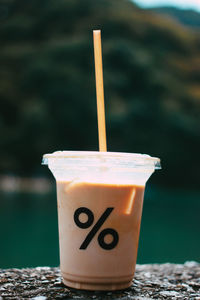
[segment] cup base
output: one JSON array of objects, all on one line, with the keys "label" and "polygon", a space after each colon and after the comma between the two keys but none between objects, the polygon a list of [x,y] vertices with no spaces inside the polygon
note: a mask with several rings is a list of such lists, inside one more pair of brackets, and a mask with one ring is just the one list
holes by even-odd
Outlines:
[{"label": "cup base", "polygon": [[120,290],[125,289],[131,286],[133,276],[127,276],[125,282],[125,277],[122,277],[120,282],[120,278],[116,279],[116,278],[109,278],[104,279],[104,278],[99,279],[95,278],[87,278],[66,274],[69,276],[67,276],[63,274],[63,282],[66,286],[77,289],[83,290],[104,291],[109,291]]}]

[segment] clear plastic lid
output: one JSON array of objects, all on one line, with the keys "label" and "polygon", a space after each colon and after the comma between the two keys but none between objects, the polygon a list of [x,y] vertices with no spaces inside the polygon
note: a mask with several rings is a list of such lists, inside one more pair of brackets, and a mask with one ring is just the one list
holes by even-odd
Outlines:
[{"label": "clear plastic lid", "polygon": [[128,168],[133,167],[152,168],[157,169],[161,169],[160,158],[152,157],[146,154],[129,153],[115,152],[108,152],[86,151],[57,151],[51,154],[45,154],[43,157],[42,164],[48,165],[50,161],[54,161],[54,163],[68,165],[72,163],[81,163],[85,165],[102,164],[106,164],[114,166],[114,165],[123,166]]},{"label": "clear plastic lid", "polygon": [[160,169],[160,159],[144,154],[135,154],[115,152],[69,151],[58,151],[51,154],[45,154],[43,157],[43,164],[48,166],[57,181],[70,181],[74,180],[91,182],[123,184],[133,184],[144,185],[155,169]]}]

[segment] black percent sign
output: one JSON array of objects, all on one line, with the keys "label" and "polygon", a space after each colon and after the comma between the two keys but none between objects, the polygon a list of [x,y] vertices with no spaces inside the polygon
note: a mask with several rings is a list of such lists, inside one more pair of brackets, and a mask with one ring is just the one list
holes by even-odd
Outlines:
[{"label": "black percent sign", "polygon": [[[119,239],[119,235],[118,235],[117,231],[111,228],[106,228],[99,233],[98,238],[98,242],[101,248],[108,250],[115,248],[118,243]],[[93,224],[94,220],[94,216],[93,212],[89,209],[85,207],[80,207],[75,211],[74,216],[74,221],[76,225],[80,228],[84,229],[88,228]],[[88,246],[94,237],[95,235],[104,223],[114,209],[113,207],[108,207],[104,212],[92,228],[81,245],[79,249],[85,250]],[[80,221],[80,218],[79,218],[81,214],[86,214],[87,216],[87,221],[85,222]],[[105,236],[107,235],[111,235],[112,237],[112,241],[108,243],[106,242],[105,241]]]}]

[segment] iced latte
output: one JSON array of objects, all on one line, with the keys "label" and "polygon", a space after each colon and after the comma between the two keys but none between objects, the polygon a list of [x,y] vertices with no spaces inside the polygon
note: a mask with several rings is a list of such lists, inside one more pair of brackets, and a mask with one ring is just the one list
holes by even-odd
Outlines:
[{"label": "iced latte", "polygon": [[60,265],[64,283],[68,286],[80,289],[97,290],[113,290],[122,289],[130,286],[134,275],[136,262],[145,183],[156,167],[159,167],[159,160],[146,155],[142,155],[119,153],[77,152],[58,152],[44,156],[47,162],[56,179],[57,185],[58,213],[59,223],[60,258]]}]

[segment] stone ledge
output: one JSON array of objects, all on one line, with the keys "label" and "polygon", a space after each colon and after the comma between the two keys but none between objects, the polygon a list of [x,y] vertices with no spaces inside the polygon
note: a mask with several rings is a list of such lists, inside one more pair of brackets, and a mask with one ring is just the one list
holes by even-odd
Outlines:
[{"label": "stone ledge", "polygon": [[36,300],[55,299],[104,299],[139,300],[162,299],[200,300],[200,264],[195,262],[187,262],[184,264],[163,264],[137,265],[135,276],[132,286],[128,289],[124,291],[110,292],[96,292],[80,291],[68,288],[63,285],[61,281],[61,277],[59,268],[42,267],[22,269],[0,269],[0,300],[7,299],[32,299]]}]

